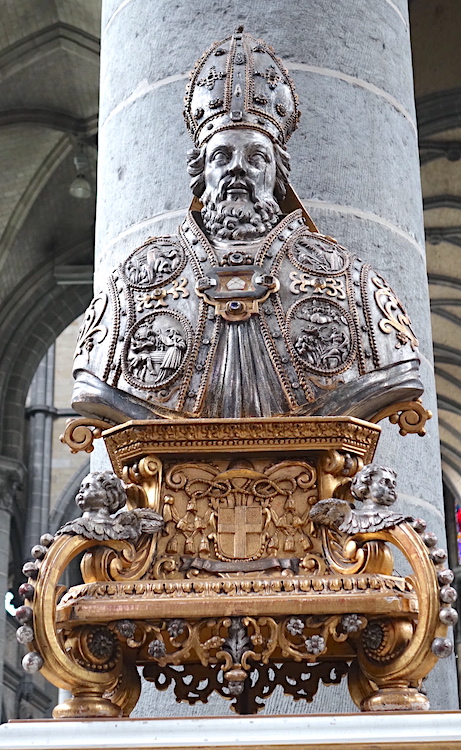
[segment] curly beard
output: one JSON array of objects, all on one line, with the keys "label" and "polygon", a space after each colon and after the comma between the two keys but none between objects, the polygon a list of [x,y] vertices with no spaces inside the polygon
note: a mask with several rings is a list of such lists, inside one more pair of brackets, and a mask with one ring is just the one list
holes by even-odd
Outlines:
[{"label": "curly beard", "polygon": [[274,198],[267,200],[262,200],[254,203],[250,200],[222,200],[215,204],[211,200],[207,202],[201,213],[203,223],[206,230],[212,237],[222,240],[237,240],[244,241],[258,238],[267,234],[278,221],[280,209]]}]

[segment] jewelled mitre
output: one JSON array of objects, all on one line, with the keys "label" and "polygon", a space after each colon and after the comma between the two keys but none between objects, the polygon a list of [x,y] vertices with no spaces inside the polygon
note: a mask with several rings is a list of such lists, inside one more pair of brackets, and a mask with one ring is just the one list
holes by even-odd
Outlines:
[{"label": "jewelled mitre", "polygon": [[284,145],[296,128],[300,115],[298,100],[293,83],[286,69],[271,47],[261,40],[243,32],[243,27],[239,27],[233,35],[213,44],[196,63],[186,90],[184,115],[187,127],[196,146],[200,147],[216,132],[234,127],[255,129],[266,134],[276,143]]}]

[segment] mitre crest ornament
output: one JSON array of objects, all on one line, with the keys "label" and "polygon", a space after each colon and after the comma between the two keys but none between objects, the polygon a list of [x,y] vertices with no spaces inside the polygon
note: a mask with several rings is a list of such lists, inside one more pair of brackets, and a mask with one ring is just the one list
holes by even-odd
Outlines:
[{"label": "mitre crest ornament", "polygon": [[229,128],[249,128],[265,133],[274,142],[284,146],[296,128],[300,115],[294,85],[283,63],[275,54],[272,48],[263,41],[243,32],[243,27],[238,27],[233,35],[213,44],[195,64],[186,92],[184,115],[187,127],[196,146],[200,147],[216,133]]}]

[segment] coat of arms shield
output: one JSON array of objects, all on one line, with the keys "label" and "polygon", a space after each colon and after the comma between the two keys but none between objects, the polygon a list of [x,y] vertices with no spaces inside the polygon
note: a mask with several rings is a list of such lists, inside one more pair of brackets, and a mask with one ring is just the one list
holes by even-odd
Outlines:
[{"label": "coat of arms shield", "polygon": [[218,508],[217,535],[217,544],[219,552],[226,559],[248,559],[259,555],[261,551],[261,535],[263,528],[263,512],[260,505],[253,505],[249,506],[240,505],[230,508]]}]

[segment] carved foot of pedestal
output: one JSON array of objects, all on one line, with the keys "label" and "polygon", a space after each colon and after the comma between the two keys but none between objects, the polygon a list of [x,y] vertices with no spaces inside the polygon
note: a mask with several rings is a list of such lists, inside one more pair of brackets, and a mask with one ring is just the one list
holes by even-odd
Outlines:
[{"label": "carved foot of pedestal", "polygon": [[392,686],[379,689],[378,691],[363,699],[360,707],[362,711],[370,712],[373,711],[414,711],[419,710],[426,711],[430,709],[430,705],[426,696],[421,693],[415,688],[407,687],[403,686]]},{"label": "carved foot of pedestal", "polygon": [[58,719],[76,718],[80,719],[95,718],[117,718],[122,715],[122,711],[120,707],[109,700],[99,695],[88,693],[84,693],[73,696],[55,707],[53,711],[53,718]]}]

